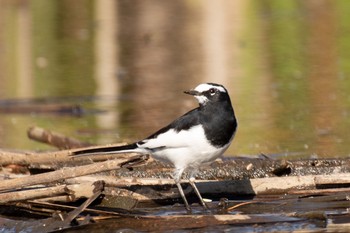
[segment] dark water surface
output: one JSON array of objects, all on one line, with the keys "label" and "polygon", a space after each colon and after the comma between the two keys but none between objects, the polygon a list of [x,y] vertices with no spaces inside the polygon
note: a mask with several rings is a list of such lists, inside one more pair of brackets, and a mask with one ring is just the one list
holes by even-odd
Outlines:
[{"label": "dark water surface", "polygon": [[[292,157],[314,156],[329,157],[348,156],[350,152],[350,2],[343,0],[298,1],[290,0],[278,0],[194,1],[188,0],[170,1],[148,0],[90,1],[86,0],[66,1],[35,0],[31,1],[14,1],[0,0],[0,147],[22,149],[45,149],[49,148],[26,138],[26,128],[36,125],[95,143],[108,143],[141,139],[197,105],[195,100],[181,92],[203,82],[215,82],[224,84],[230,92],[239,122],[239,130],[233,143],[226,155],[260,154],[285,155]],[[78,115],[49,113],[40,108],[55,105],[78,105],[82,108]],[[23,106],[32,106],[31,110],[22,110]]]}]

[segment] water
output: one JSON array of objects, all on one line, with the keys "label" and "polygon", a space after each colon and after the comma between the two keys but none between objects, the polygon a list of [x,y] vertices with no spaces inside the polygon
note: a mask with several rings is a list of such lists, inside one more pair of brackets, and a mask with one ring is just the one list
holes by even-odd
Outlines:
[{"label": "water", "polygon": [[[197,105],[196,101],[182,92],[202,82],[215,82],[224,84],[230,92],[239,122],[239,130],[233,143],[226,155],[240,155],[263,154],[293,157],[331,157],[348,156],[350,152],[349,128],[350,124],[350,89],[349,2],[340,0],[332,1],[307,1],[277,0],[195,1],[187,0],[171,1],[143,0],[115,1],[102,0],[56,1],[35,0],[31,1],[12,1],[0,0],[0,109],[10,100],[36,102],[38,98],[48,103],[78,105],[83,108],[84,114],[80,116],[29,111],[16,113],[7,110],[0,112],[0,147],[27,150],[43,150],[51,148],[29,140],[26,136],[27,127],[36,125],[95,143],[108,143],[141,139]],[[20,106],[28,106],[27,102]]]}]

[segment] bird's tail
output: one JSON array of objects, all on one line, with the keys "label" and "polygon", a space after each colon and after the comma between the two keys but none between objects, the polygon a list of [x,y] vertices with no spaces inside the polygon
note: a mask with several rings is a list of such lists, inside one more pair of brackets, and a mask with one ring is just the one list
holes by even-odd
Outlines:
[{"label": "bird's tail", "polygon": [[107,146],[95,148],[78,150],[72,152],[72,156],[77,156],[94,155],[101,154],[118,153],[137,152],[139,151],[137,149],[138,147],[136,143],[132,143],[134,144],[130,144],[122,146]]}]

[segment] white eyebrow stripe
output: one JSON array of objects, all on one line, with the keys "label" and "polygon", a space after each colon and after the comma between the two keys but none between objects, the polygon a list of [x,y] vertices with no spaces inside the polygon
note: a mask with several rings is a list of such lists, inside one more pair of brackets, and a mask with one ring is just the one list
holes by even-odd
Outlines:
[{"label": "white eyebrow stripe", "polygon": [[197,92],[202,92],[210,90],[212,88],[218,89],[221,93],[222,92],[226,93],[226,91],[224,87],[220,86],[212,85],[205,83],[206,84],[201,84],[197,86],[194,90],[199,91]]}]

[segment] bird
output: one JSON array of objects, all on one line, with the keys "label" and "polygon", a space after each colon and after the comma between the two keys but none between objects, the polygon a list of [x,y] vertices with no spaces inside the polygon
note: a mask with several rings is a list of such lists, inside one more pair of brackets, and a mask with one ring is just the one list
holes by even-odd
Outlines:
[{"label": "bird", "polygon": [[199,106],[191,110],[164,127],[142,140],[123,146],[109,146],[87,149],[83,149],[73,152],[73,156],[113,153],[123,153],[134,152],[144,154],[149,154],[158,160],[170,163],[175,167],[173,177],[176,185],[183,200],[186,209],[191,212],[191,208],[188,203],[180,182],[185,169],[189,171],[190,177],[188,181],[191,186],[198,197],[201,204],[204,208],[208,208],[195,184],[195,174],[201,164],[213,161],[223,154],[230,145],[235,135],[237,128],[237,121],[234,110],[232,106],[229,94],[226,88],[222,85],[214,83],[203,83],[190,90],[183,92],[186,94],[192,95],[198,100]]}]

